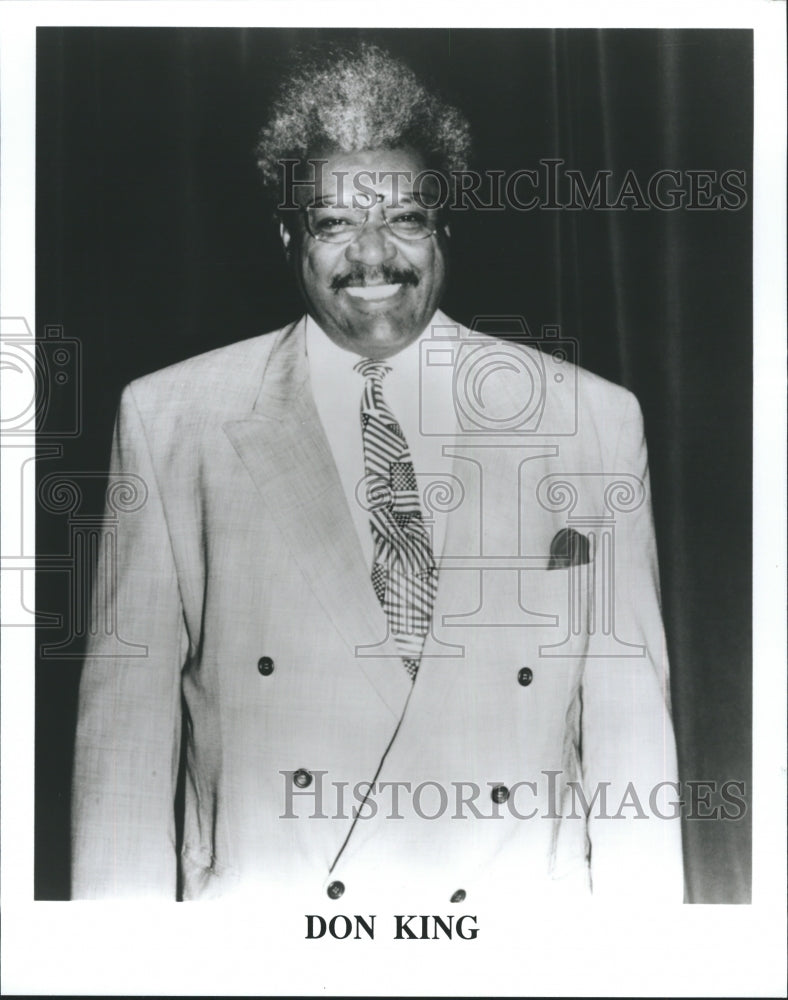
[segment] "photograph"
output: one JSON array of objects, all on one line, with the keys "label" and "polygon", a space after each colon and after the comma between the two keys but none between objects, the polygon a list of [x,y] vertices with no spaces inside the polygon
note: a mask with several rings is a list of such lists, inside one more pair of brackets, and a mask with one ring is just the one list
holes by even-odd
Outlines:
[{"label": "photograph", "polygon": [[[751,727],[750,592],[752,128],[752,38],[746,31],[39,29],[37,37],[37,312],[44,350],[73,351],[75,399],[62,390],[45,416],[47,440],[80,418],[60,457],[38,462],[38,557],[70,555],[75,573],[91,573],[103,539],[99,593],[59,565],[39,573],[37,608],[63,622],[38,628],[36,897],[205,894],[258,890],[297,871],[318,899],[335,880],[353,886],[356,859],[412,894],[409,875],[443,907],[471,876],[509,893],[514,865],[549,879],[559,836],[593,892],[655,893],[698,903],[749,901]],[[568,531],[609,559],[614,630],[600,589],[595,615],[578,602],[569,628],[569,572],[541,572]],[[355,797],[382,781],[429,782],[421,804],[404,788],[414,825],[392,819],[392,795],[375,794],[377,814],[353,824]],[[496,823],[455,802],[458,782],[484,790],[532,780]],[[585,823],[548,818],[581,775],[586,801],[604,790]],[[412,424],[413,434],[367,438],[361,424],[369,410]],[[365,357],[392,367],[399,409],[376,378],[353,370]],[[578,599],[603,580],[575,571]],[[316,768],[328,820],[311,820],[317,787]],[[285,821],[290,771],[300,818]],[[382,202],[370,231],[366,188]],[[347,782],[347,808],[337,808],[335,782]],[[426,656],[412,680],[397,656],[417,662]],[[585,658],[590,627],[603,644]]]}]

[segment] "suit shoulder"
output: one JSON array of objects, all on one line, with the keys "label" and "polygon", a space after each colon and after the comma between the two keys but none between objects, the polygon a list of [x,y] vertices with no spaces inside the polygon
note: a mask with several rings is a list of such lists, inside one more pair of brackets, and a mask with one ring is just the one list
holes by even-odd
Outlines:
[{"label": "suit shoulder", "polygon": [[639,405],[633,392],[625,387],[576,364],[572,366],[576,373],[578,388],[578,395],[581,402],[585,401],[588,405],[601,406],[607,409],[623,412]]},{"label": "suit shoulder", "polygon": [[198,406],[201,411],[233,410],[250,406],[258,390],[268,358],[275,343],[287,327],[256,336],[199,354],[135,379],[126,388],[143,414],[151,409],[159,415],[164,411]]},{"label": "suit shoulder", "polygon": [[545,339],[538,342],[528,342],[468,332],[469,339],[481,341],[493,352],[497,349],[508,351],[514,350],[523,356],[524,366],[536,384],[534,388],[541,388],[549,400],[567,405],[575,405],[584,410],[622,413],[638,405],[636,398],[630,390],[599,375],[581,366],[574,356],[575,343],[558,340]]}]

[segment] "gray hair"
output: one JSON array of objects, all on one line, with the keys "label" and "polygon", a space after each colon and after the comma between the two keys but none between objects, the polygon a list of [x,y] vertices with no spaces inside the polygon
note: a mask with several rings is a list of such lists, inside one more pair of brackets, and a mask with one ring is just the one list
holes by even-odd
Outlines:
[{"label": "gray hair", "polygon": [[361,42],[352,47],[324,49],[320,57],[302,57],[282,84],[273,105],[268,123],[261,129],[255,151],[266,188],[272,193],[278,190],[281,181],[280,162],[286,159],[304,160],[317,151],[340,152],[411,147],[425,157],[426,165],[445,174],[466,170],[470,149],[470,126],[460,112],[427,89],[408,66],[370,42]]}]

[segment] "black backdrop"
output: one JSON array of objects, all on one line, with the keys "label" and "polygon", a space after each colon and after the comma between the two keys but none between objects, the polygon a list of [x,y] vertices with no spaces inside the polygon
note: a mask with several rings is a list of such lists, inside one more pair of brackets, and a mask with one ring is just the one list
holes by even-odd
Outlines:
[{"label": "black backdrop", "polygon": [[[752,39],[749,30],[399,30],[362,32],[402,54],[465,111],[471,120],[479,166],[509,171],[557,157],[589,179],[603,168],[620,180],[630,168],[643,183],[659,169],[745,171],[749,198],[736,210],[518,211],[466,213],[453,221],[453,273],[445,310],[467,324],[477,315],[523,316],[532,334],[551,323],[578,341],[581,364],[635,391],[646,420],[682,780],[743,781],[747,789],[748,811],[740,820],[685,820],[687,900],[694,902],[747,902],[750,897],[751,658],[751,295]],[[272,89],[295,44],[331,34],[342,37],[359,32],[294,29],[165,29],[47,28],[37,31],[37,334],[54,324],[79,344],[79,397],[53,393],[40,426],[48,441],[61,445],[60,458],[39,453],[38,480],[56,474],[75,477],[83,494],[78,512],[39,511],[37,608],[64,616],[62,627],[40,627],[39,648],[73,636],[69,603],[74,584],[62,564],[69,561],[74,520],[100,513],[114,410],[122,385],[137,376],[207,349],[275,328],[300,312],[261,193],[251,151]],[[39,655],[36,670],[36,898],[68,899],[68,805],[80,643],[78,633],[67,647]]]}]

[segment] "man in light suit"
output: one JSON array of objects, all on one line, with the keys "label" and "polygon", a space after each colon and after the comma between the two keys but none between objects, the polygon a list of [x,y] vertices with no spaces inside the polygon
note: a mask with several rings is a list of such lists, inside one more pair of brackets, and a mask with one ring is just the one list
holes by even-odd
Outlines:
[{"label": "man in light suit", "polygon": [[[633,395],[573,365],[556,345],[523,346],[465,329],[441,312],[450,237],[443,180],[464,166],[468,142],[464,119],[428,92],[405,66],[371,45],[292,74],[259,141],[263,177],[280,182],[280,236],[307,306],[305,316],[279,331],[210,352],[133,382],[123,393],[115,430],[111,477],[136,483],[141,499],[118,518],[116,549],[100,558],[93,603],[111,607],[116,625],[91,639],[81,682],[73,798],[73,897],[158,897],[211,898],[278,900],[305,911],[445,912],[531,900],[594,897],[682,901],[682,875],[676,763],[642,420]],[[178,855],[173,805],[183,738],[185,745],[183,842]]]}]

